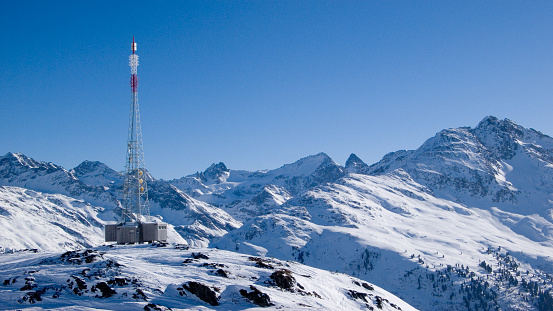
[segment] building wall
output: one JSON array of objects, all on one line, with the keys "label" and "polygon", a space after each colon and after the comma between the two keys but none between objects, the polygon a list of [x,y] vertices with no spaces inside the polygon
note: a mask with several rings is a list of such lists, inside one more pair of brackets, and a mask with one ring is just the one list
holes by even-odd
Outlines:
[{"label": "building wall", "polygon": [[162,241],[166,241],[167,239],[167,224],[165,223],[142,223],[143,237],[143,241],[145,242]]},{"label": "building wall", "polygon": [[167,224],[165,223],[161,223],[159,224],[158,225],[158,241],[166,242],[167,240]]},{"label": "building wall", "polygon": [[108,224],[106,225],[105,226],[105,242],[116,242],[117,240],[117,230],[118,224]]},{"label": "building wall", "polygon": [[138,226],[121,226],[117,228],[117,243],[120,244],[126,244],[128,243],[133,244],[139,242],[138,230]]}]

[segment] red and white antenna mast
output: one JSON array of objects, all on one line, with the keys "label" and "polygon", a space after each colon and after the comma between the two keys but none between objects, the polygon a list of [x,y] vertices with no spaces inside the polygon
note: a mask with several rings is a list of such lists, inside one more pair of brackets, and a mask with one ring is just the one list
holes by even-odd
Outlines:
[{"label": "red and white antenna mast", "polygon": [[123,222],[141,222],[149,217],[149,211],[147,187],[142,138],[137,90],[138,86],[137,68],[138,66],[138,55],[136,55],[137,46],[133,36],[132,49],[132,54],[129,58],[129,64],[131,68],[131,76],[130,80],[131,92],[131,105],[129,121],[125,178],[124,189],[123,212]]},{"label": "red and white antenna mast", "polygon": [[129,58],[129,64],[131,68],[131,76],[130,80],[131,92],[131,104],[126,157],[125,176],[122,206],[122,221],[117,224],[105,224],[105,242],[116,242],[120,244],[150,242],[167,240],[167,224],[159,221],[150,222],[147,183],[147,172],[145,168],[142,138],[137,90],[138,86],[137,68],[138,66],[138,55],[136,55],[137,44],[135,42],[133,36],[132,49],[132,54]]},{"label": "red and white antenna mast", "polygon": [[132,53],[133,53],[129,58],[129,63],[131,67],[131,88],[133,93],[137,93],[138,81],[137,73],[138,59],[138,55],[135,54],[137,47],[137,42],[136,44],[133,36],[132,49]]}]

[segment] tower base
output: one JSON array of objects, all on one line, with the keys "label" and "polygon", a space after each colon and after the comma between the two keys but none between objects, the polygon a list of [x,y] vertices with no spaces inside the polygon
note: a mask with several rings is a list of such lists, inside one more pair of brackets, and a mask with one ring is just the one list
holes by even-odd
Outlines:
[{"label": "tower base", "polygon": [[166,242],[167,238],[167,223],[159,222],[124,222],[126,223],[110,224],[105,225],[105,242],[117,242],[117,244],[131,244],[148,242]]}]

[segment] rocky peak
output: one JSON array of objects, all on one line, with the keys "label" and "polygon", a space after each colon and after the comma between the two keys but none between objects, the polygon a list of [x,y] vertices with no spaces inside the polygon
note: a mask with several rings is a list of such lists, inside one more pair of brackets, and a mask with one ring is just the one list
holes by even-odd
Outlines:
[{"label": "rocky peak", "polygon": [[36,168],[40,166],[44,163],[39,162],[20,153],[14,153],[10,152],[0,158],[0,163],[5,164],[10,163],[15,165],[22,166],[30,168]]},{"label": "rocky peak", "polygon": [[520,141],[524,139],[528,131],[523,127],[508,119],[500,120],[492,116],[485,117],[472,132],[482,145],[484,145],[490,152],[492,156],[499,159],[508,160],[513,158],[516,154],[520,147]]},{"label": "rocky peak", "polygon": [[346,162],[345,168],[347,172],[351,173],[364,174],[369,171],[369,166],[353,153],[352,153]]},{"label": "rocky peak", "polygon": [[309,176],[314,174],[320,169],[325,167],[332,166],[341,167],[337,164],[326,154],[321,152],[315,155],[308,156],[301,159],[293,163],[284,165],[280,168],[275,170],[275,174],[281,174],[289,176]]},{"label": "rocky peak", "polygon": [[524,128],[511,120],[507,119],[500,120],[493,116],[488,116],[481,120],[475,129],[475,131],[499,132],[505,132],[509,133],[523,135]]},{"label": "rocky peak", "polygon": [[98,161],[87,161],[89,160],[83,162],[73,169],[71,171],[74,175],[82,181],[89,185],[100,186],[109,186],[113,184],[119,185],[123,183],[123,176],[103,163]]},{"label": "rocky peak", "polygon": [[27,159],[29,159],[29,158],[20,153],[7,152],[4,156],[3,155],[0,159],[4,161],[14,161],[23,162]]},{"label": "rocky peak", "polygon": [[207,183],[205,182],[213,181],[218,184],[226,181],[230,173],[230,171],[222,161],[218,163],[214,163],[208,168],[203,172],[198,172],[193,176],[200,179],[202,183]]},{"label": "rocky peak", "polygon": [[0,158],[0,178],[9,178],[20,175],[24,172],[33,172],[40,175],[50,174],[56,172],[62,172],[66,174],[72,179],[76,178],[72,174],[61,167],[56,165],[52,163],[40,162],[26,156],[20,153],[13,153],[9,152],[4,156]]},{"label": "rocky peak", "polygon": [[329,156],[324,153],[321,153],[303,158],[291,164],[287,164],[273,172],[277,179],[286,178],[286,188],[293,193],[324,183],[332,182],[344,176],[345,174],[345,169],[333,161]]},{"label": "rocky peak", "polygon": [[77,177],[87,174],[95,172],[99,173],[108,172],[116,172],[103,163],[98,161],[90,161],[86,160],[73,169],[73,171]]}]

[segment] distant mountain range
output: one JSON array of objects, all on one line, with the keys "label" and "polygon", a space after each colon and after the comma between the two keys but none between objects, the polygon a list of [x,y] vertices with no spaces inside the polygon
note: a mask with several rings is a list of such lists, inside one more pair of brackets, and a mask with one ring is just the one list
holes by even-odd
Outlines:
[{"label": "distant mountain range", "polygon": [[[525,128],[507,119],[501,120],[491,116],[485,118],[474,128],[465,127],[440,131],[416,150],[391,152],[376,164],[368,165],[353,153],[342,167],[322,152],[272,170],[251,172],[229,169],[223,162],[214,164],[202,172],[169,181],[150,178],[148,185],[151,214],[170,223],[170,241],[197,247],[217,248],[251,255],[295,261],[324,270],[342,272],[373,283],[391,292],[420,310],[551,310],[553,279],[553,138],[532,129]],[[19,153],[9,153],[0,158],[0,221],[0,246],[5,251],[31,249],[58,251],[102,245],[102,222],[116,219],[121,207],[122,176],[102,163],[86,161],[70,171],[51,163],[39,162]]]}]

